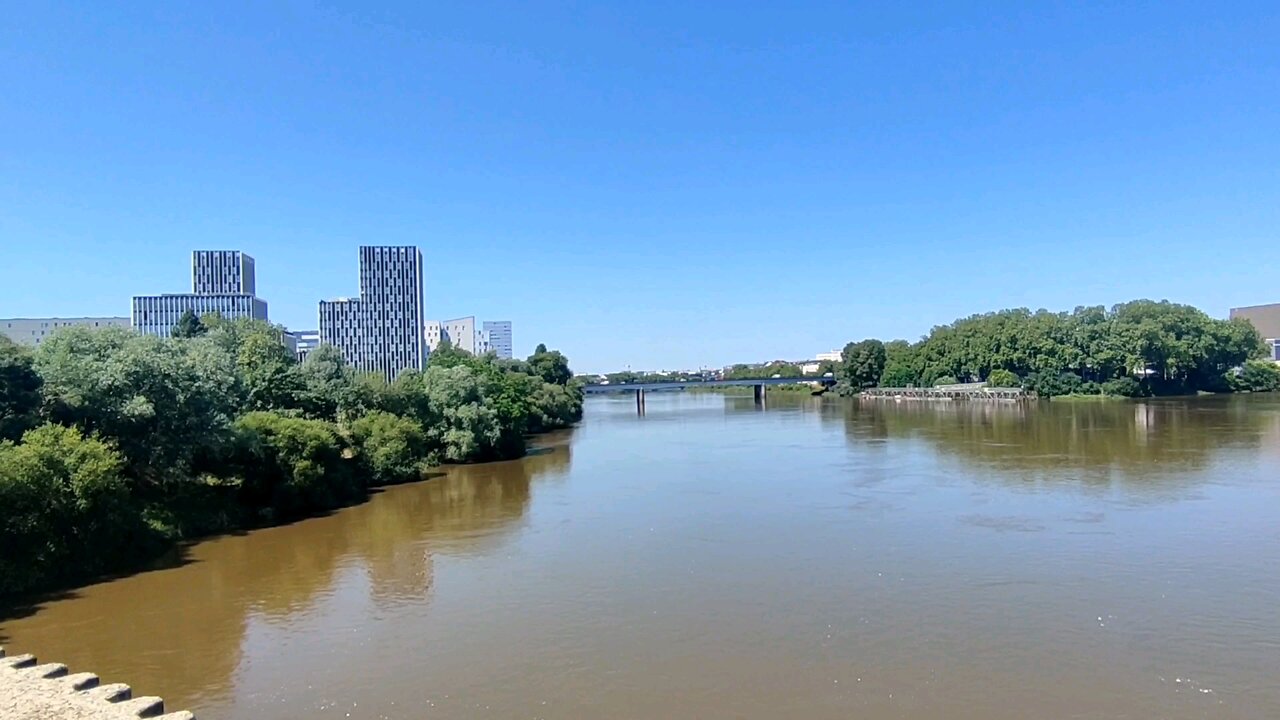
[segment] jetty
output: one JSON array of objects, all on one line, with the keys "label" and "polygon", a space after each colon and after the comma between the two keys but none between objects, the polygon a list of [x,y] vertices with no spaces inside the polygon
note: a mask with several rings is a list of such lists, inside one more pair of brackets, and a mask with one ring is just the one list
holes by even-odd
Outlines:
[{"label": "jetty", "polygon": [[859,393],[861,398],[876,400],[960,401],[997,401],[1014,402],[1035,399],[1036,395],[1021,388],[989,388],[985,382],[974,383],[954,384],[925,388],[870,388]]}]

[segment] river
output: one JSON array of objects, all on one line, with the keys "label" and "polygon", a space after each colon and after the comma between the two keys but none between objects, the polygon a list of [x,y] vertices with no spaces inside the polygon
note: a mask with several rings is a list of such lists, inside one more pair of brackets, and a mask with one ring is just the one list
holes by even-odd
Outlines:
[{"label": "river", "polygon": [[580,428],[538,440],[544,447],[523,461],[451,469],[428,481],[386,489],[359,506],[295,524],[197,543],[163,568],[83,588],[0,618],[0,643],[164,697],[170,708],[190,708],[203,720],[572,718],[949,719],[1110,718],[1278,718],[1280,702],[1280,398],[1250,397],[1124,402],[923,405],[874,404],[773,392],[763,409],[747,397],[712,394],[650,394],[643,418],[629,397],[591,397]]}]

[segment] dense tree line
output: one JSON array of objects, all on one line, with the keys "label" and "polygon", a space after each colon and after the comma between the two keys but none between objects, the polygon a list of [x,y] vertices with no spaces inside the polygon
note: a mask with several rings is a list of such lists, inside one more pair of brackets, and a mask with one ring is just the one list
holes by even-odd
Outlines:
[{"label": "dense tree line", "polygon": [[919,387],[950,383],[985,381],[997,387],[1024,387],[1044,396],[1071,394],[1109,394],[1133,397],[1203,391],[1268,390],[1280,388],[1280,369],[1261,359],[1267,349],[1255,328],[1245,320],[1215,320],[1193,306],[1140,300],[1112,307],[1079,307],[1070,313],[1015,309],[976,315],[936,328],[919,342],[867,340],[847,344],[838,374],[842,391],[849,395],[869,387]]},{"label": "dense tree line", "polygon": [[431,465],[513,458],[525,453],[525,435],[569,426],[581,418],[583,399],[563,354],[542,347],[525,361],[472,356],[448,347],[432,355],[424,371],[403,371],[393,382],[352,369],[332,346],[320,346],[299,364],[280,342],[281,329],[261,321],[184,318],[169,341],[117,329],[60,331],[33,352],[0,337],[0,595],[52,587],[130,566],[186,537],[299,517],[358,500],[370,486],[416,479]]}]

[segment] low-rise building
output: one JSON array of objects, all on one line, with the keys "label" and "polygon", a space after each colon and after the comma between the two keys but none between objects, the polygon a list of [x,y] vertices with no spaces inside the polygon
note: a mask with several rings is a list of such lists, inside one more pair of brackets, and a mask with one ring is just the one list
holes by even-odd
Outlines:
[{"label": "low-rise building", "polygon": [[194,251],[192,255],[192,292],[179,294],[141,295],[132,297],[131,324],[140,333],[168,338],[181,317],[189,311],[201,316],[215,312],[228,319],[247,318],[268,321],[267,302],[256,296],[255,264],[253,258],[239,251],[222,250],[218,251]]},{"label": "low-rise building", "polygon": [[293,339],[294,352],[299,362],[304,361],[309,353],[320,345],[320,335],[319,330],[294,330],[289,332]]},{"label": "low-rise building", "polygon": [[473,355],[477,354],[477,343],[476,324],[474,315],[442,322],[442,340],[447,338],[455,348],[463,350]]},{"label": "low-rise building", "polygon": [[77,317],[63,318],[59,317],[37,318],[0,318],[0,333],[19,344],[33,347],[37,346],[59,329],[70,327],[103,328],[108,327],[130,328],[130,317],[106,316],[102,317]]},{"label": "low-rise building", "polygon": [[426,321],[424,328],[424,338],[428,351],[435,351],[438,347],[442,338],[443,329],[442,324],[438,321]]},{"label": "low-rise building", "polygon": [[1230,319],[1244,319],[1250,321],[1269,346],[1271,359],[1280,363],[1280,303],[1263,305],[1249,306],[1230,309],[1229,314]]},{"label": "low-rise building", "polygon": [[170,337],[173,329],[188,310],[199,316],[216,313],[227,319],[248,318],[267,321],[267,302],[254,296],[245,294],[225,294],[203,295],[193,294],[168,294],[145,296],[133,296],[132,303],[131,325],[140,333],[165,338]]}]

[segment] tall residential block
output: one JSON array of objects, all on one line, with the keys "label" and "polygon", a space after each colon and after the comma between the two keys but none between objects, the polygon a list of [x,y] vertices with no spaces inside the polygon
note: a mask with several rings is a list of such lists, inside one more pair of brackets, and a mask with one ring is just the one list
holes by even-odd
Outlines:
[{"label": "tall residential block", "polygon": [[252,257],[239,251],[228,250],[193,251],[192,269],[193,273],[193,293],[201,295],[230,294],[256,295],[255,261]]},{"label": "tall residential block", "polygon": [[495,353],[498,358],[511,359],[513,354],[512,321],[483,321],[482,326],[483,331],[487,336],[489,349]]},{"label": "tall residential block", "polygon": [[335,346],[351,365],[361,370],[378,372],[391,380],[404,369],[422,369],[425,359],[422,255],[415,246],[361,246],[359,252],[360,298],[321,302],[319,308],[320,342]]},{"label": "tall residential block", "polygon": [[133,296],[131,322],[135,330],[144,334],[167,337],[185,312],[191,311],[200,316],[215,312],[228,319],[245,318],[268,320],[267,302],[256,296],[256,283],[253,258],[238,251],[194,251],[192,257],[192,293]]},{"label": "tall residential block", "polygon": [[130,319],[126,317],[85,317],[63,318],[54,317],[50,318],[0,318],[0,335],[4,335],[16,343],[29,346],[38,346],[57,330],[68,327],[104,328],[109,327],[130,328]]}]

